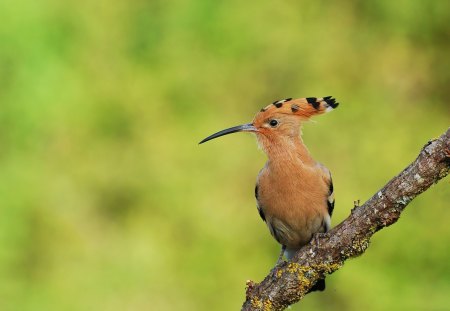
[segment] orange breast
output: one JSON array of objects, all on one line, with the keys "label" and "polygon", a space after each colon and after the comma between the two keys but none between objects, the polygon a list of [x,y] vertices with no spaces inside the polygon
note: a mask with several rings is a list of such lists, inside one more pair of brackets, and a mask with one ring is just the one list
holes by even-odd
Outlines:
[{"label": "orange breast", "polygon": [[324,220],[327,214],[327,202],[328,187],[324,180],[321,168],[316,165],[311,166],[299,165],[293,163],[278,165],[271,165],[269,162],[260,173],[258,177],[258,204],[262,210],[266,218],[266,222],[272,235],[282,244],[290,248],[298,248],[307,243],[308,243],[314,233],[325,231]]}]

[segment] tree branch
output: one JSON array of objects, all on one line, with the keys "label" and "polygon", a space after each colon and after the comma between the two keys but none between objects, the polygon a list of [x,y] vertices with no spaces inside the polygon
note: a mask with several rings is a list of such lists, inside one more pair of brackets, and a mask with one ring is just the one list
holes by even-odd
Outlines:
[{"label": "tree branch", "polygon": [[367,249],[371,237],[375,232],[396,222],[404,208],[418,195],[443,178],[449,173],[450,163],[450,128],[437,139],[428,142],[422,149],[417,159],[399,174],[391,180],[379,191],[365,203],[352,209],[350,216],[326,234],[317,234],[308,245],[302,248],[291,262],[283,262],[274,267],[266,278],[260,284],[247,281],[246,299],[241,310],[282,310],[303,298],[318,280],[342,267],[346,260],[360,255]]}]

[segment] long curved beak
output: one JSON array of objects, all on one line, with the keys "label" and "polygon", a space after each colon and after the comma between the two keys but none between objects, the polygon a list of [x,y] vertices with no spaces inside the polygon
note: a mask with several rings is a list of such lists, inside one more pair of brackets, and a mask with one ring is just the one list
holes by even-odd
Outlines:
[{"label": "long curved beak", "polygon": [[256,128],[252,125],[254,124],[248,123],[250,124],[246,124],[233,127],[226,129],[223,130],[209,136],[202,140],[199,144],[201,144],[208,141],[216,138],[222,136],[238,132],[256,132]]}]

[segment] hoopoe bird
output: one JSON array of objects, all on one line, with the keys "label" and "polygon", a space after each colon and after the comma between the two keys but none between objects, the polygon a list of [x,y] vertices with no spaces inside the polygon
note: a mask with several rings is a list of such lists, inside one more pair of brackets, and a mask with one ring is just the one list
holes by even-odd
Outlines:
[{"label": "hoopoe bird", "polygon": [[[282,260],[283,254],[289,261],[301,247],[309,243],[315,233],[323,233],[329,231],[334,205],[333,183],[330,172],[327,168],[313,159],[301,138],[301,125],[313,116],[328,112],[336,108],[339,104],[330,96],[320,98],[304,98],[294,99],[290,98],[277,101],[260,110],[256,115],[251,123],[232,127],[218,132],[202,140],[200,144],[221,136],[238,132],[250,132],[255,134],[260,148],[266,153],[268,160],[259,173],[256,181],[255,194],[259,213],[275,240],[282,245],[281,253],[278,262]],[[312,290],[325,290],[325,280],[319,280]]]}]

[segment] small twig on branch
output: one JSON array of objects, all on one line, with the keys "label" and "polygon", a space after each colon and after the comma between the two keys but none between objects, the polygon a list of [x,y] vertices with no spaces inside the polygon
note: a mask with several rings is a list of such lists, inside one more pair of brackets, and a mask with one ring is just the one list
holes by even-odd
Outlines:
[{"label": "small twig on branch", "polygon": [[260,283],[247,282],[246,300],[243,305],[242,310],[282,310],[303,298],[318,280],[342,267],[347,259],[361,255],[368,248],[370,238],[375,232],[396,222],[404,208],[418,195],[443,178],[449,173],[450,163],[450,128],[437,139],[430,141],[424,146],[416,160],[390,181],[370,199],[362,205],[356,204],[349,217],[326,234],[316,235],[311,243],[302,248],[291,262],[283,262],[274,267],[266,278]]}]

